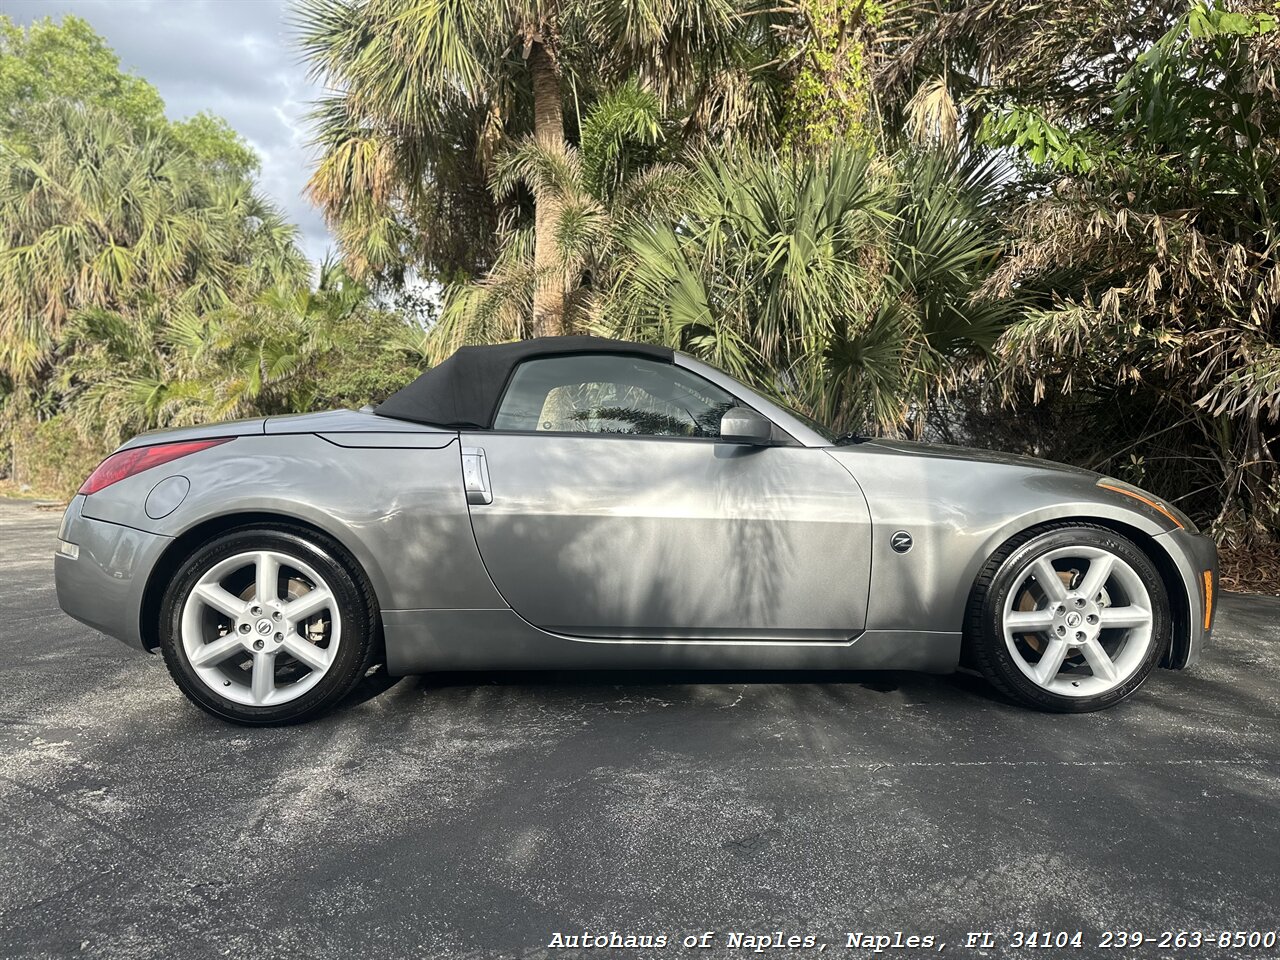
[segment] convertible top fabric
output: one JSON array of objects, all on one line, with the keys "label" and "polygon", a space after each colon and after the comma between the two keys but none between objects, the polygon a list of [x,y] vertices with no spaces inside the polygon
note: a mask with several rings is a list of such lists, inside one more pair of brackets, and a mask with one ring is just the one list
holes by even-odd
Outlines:
[{"label": "convertible top fabric", "polygon": [[463,429],[490,429],[506,386],[516,366],[523,361],[541,357],[604,353],[633,355],[669,363],[673,362],[674,352],[669,348],[589,336],[561,336],[539,338],[505,344],[463,347],[445,361],[424,372],[415,380],[389,397],[372,412],[379,416],[438,426]]}]

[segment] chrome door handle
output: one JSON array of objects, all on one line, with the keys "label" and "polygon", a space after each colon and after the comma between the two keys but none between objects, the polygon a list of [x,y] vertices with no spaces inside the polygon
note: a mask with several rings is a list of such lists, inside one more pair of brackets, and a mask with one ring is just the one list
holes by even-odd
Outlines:
[{"label": "chrome door handle", "polygon": [[492,495],[486,456],[483,448],[473,447],[463,447],[461,452],[464,484],[467,503],[475,505],[491,504]]}]

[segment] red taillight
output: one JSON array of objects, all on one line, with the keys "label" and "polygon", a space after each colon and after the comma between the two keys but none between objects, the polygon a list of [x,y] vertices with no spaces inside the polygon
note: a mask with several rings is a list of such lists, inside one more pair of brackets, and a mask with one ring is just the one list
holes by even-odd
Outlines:
[{"label": "red taillight", "polygon": [[202,440],[185,441],[132,448],[112,454],[98,466],[79,489],[78,494],[89,495],[115,483],[148,469],[226,442],[234,438],[217,438]]}]

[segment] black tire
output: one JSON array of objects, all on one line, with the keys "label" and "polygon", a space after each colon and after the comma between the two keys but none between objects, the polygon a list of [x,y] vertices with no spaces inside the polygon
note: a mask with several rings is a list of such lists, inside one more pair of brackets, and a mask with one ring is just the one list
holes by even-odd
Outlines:
[{"label": "black tire", "polygon": [[[1145,552],[1130,540],[1109,528],[1081,523],[1062,523],[1042,526],[1022,534],[1001,546],[991,557],[974,583],[968,606],[965,627],[966,651],[982,674],[1000,692],[1022,705],[1049,712],[1082,713],[1108,708],[1132,695],[1147,679],[1168,648],[1171,635],[1171,621],[1167,591],[1157,568]],[[1036,684],[1017,667],[1004,639],[1003,611],[1010,592],[1019,586],[1014,578],[1038,557],[1068,545],[1103,548],[1121,558],[1138,574],[1152,602],[1152,640],[1144,658],[1128,677],[1116,687],[1098,695],[1077,697],[1057,694]]]},{"label": "black tire", "polygon": [[[183,693],[199,708],[220,719],[251,726],[282,725],[306,721],[322,713],[344,698],[373,666],[379,649],[378,610],[372,588],[353,558],[334,540],[304,528],[284,526],[268,527],[256,525],[232,529],[203,544],[183,562],[168,585],[160,609],[160,647],[169,672]],[[335,657],[317,684],[297,698],[278,705],[258,706],[243,704],[217,694],[198,676],[188,658],[181,639],[181,622],[184,603],[201,576],[219,562],[240,553],[267,549],[293,557],[310,565],[328,584],[342,617],[342,635]]]}]

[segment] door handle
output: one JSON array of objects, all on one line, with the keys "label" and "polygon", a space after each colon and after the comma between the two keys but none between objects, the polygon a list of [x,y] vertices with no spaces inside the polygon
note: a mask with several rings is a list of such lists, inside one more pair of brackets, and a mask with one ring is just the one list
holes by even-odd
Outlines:
[{"label": "door handle", "polygon": [[461,452],[464,484],[467,503],[475,505],[491,504],[492,495],[485,451],[478,447],[463,447]]}]

